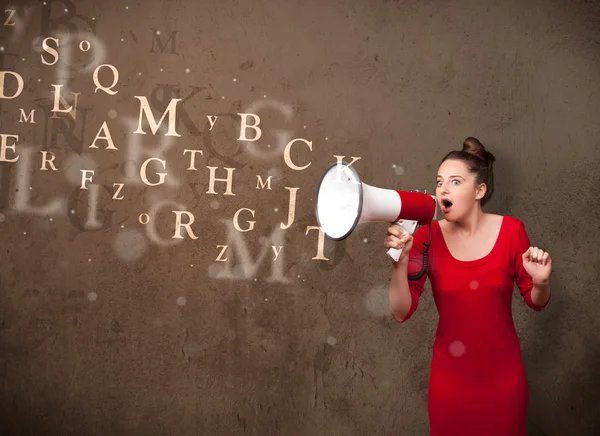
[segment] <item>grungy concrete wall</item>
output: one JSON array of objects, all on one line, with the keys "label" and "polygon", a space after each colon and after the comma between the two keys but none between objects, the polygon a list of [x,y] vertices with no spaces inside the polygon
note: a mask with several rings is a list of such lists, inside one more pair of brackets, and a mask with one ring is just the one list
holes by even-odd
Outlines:
[{"label": "grungy concrete wall", "polygon": [[[530,385],[529,431],[531,435],[600,435],[599,269],[600,13],[597,3],[582,1],[382,1],[375,0],[295,1],[46,1],[6,3],[0,53],[1,71],[17,72],[23,80],[21,91],[15,74],[5,73],[0,130],[7,142],[6,159],[20,160],[0,163],[0,429],[1,435],[425,435],[428,431],[426,400],[431,350],[437,317],[429,285],[416,315],[403,326],[393,322],[386,304],[391,269],[382,244],[387,223],[364,224],[344,242],[324,241],[320,251],[313,199],[320,175],[337,155],[362,158],[354,164],[366,183],[387,188],[433,190],[437,166],[444,153],[461,147],[463,138],[476,135],[496,156],[496,191],[485,211],[518,217],[525,222],[533,244],[544,248],[555,259],[551,282],[554,297],[546,312],[533,313],[515,292],[514,313]],[[181,98],[169,132],[167,115],[155,135],[147,122],[137,131],[142,102],[158,118],[174,99]],[[260,115],[261,139],[240,141],[240,112]],[[87,188],[81,190],[82,170],[94,170]],[[193,223],[177,237],[175,210],[183,223]],[[296,137],[309,142],[296,141],[286,161],[283,147]],[[211,176],[225,180],[231,167],[230,196],[225,181],[210,184]],[[55,85],[60,85],[59,108],[69,112],[54,111]],[[140,179],[141,165],[151,157],[147,168],[148,184]],[[56,166],[42,171],[42,151]],[[191,151],[200,150],[191,169]],[[288,228],[290,204],[295,216]],[[218,116],[212,128],[208,116]]]}]

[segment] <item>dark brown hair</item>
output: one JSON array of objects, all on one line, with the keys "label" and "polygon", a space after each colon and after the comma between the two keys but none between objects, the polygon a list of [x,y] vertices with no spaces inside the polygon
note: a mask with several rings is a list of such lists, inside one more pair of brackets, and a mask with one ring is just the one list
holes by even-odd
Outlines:
[{"label": "dark brown hair", "polygon": [[485,195],[480,201],[482,207],[486,204],[493,194],[494,187],[493,164],[496,160],[494,155],[486,150],[482,143],[477,138],[471,137],[467,137],[464,141],[462,150],[455,150],[448,153],[442,160],[440,164],[449,159],[464,161],[470,172],[476,176],[476,184],[485,183],[487,188]]}]

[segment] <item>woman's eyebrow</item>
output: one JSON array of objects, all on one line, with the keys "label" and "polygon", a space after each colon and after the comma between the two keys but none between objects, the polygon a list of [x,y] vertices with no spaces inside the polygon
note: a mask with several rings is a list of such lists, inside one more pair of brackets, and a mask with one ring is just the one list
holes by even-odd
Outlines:
[{"label": "woman's eyebrow", "polygon": [[[448,177],[459,177],[463,179],[465,178],[459,175],[452,175]],[[438,175],[437,178],[443,178],[442,176]]]}]

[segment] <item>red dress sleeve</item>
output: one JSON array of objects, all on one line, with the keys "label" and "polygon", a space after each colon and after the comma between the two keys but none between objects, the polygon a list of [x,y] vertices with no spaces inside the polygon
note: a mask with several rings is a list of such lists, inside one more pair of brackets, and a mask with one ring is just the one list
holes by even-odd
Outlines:
[{"label": "red dress sleeve", "polygon": [[[423,225],[417,229],[414,235],[413,245],[409,254],[409,259],[407,271],[408,275],[415,275],[420,272],[423,264],[423,256],[424,244],[425,242],[429,243],[429,233],[431,229],[429,225]],[[408,279],[409,288],[412,300],[410,310],[401,322],[402,323],[409,319],[417,309],[420,297],[424,290],[425,282],[427,278],[427,270],[421,278],[414,280]]]},{"label": "red dress sleeve", "polygon": [[515,280],[521,295],[528,306],[537,311],[541,311],[546,307],[550,300],[551,296],[545,304],[541,306],[536,305],[532,300],[531,293],[533,286],[533,282],[531,277],[523,267],[522,256],[527,250],[531,246],[530,241],[523,222],[518,219],[517,232],[517,249],[515,255]]}]

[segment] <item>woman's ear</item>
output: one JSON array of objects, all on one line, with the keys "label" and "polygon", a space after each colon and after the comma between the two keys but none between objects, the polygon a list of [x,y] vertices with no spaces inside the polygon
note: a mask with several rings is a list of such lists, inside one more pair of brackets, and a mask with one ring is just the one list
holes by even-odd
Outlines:
[{"label": "woman's ear", "polygon": [[482,183],[478,185],[476,189],[476,200],[480,200],[484,197],[486,192],[487,192],[487,185],[484,183]]}]

